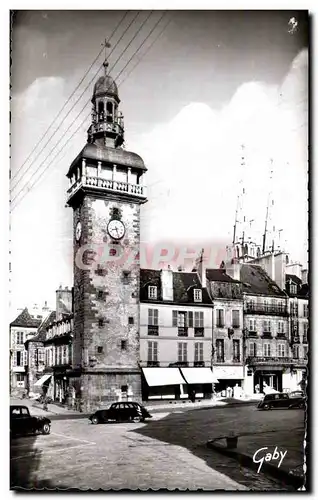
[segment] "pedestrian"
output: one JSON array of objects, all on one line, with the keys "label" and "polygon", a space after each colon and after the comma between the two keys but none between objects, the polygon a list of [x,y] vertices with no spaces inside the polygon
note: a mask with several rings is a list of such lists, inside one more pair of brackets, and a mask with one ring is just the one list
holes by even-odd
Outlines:
[{"label": "pedestrian", "polygon": [[191,388],[190,394],[189,394],[191,402],[194,403],[195,401],[195,391],[192,389]]}]

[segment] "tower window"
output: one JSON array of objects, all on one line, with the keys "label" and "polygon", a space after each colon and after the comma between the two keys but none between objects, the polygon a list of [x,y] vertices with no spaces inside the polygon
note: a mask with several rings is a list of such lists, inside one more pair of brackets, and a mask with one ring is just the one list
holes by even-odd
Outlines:
[{"label": "tower window", "polygon": [[102,299],[101,300],[105,298],[105,296],[104,291],[100,290],[98,292],[98,299]]},{"label": "tower window", "polygon": [[134,324],[134,317],[129,317],[128,320],[129,325],[130,324]]},{"label": "tower window", "polygon": [[113,123],[113,103],[109,101],[108,101],[106,106],[107,118],[107,122]]},{"label": "tower window", "polygon": [[99,121],[103,121],[104,119],[104,104],[101,100],[98,104],[98,117]]},{"label": "tower window", "polygon": [[102,352],[103,354],[103,346],[98,346],[97,349],[97,353],[101,354]]},{"label": "tower window", "polygon": [[98,320],[98,325],[101,329],[104,325],[104,319],[102,318]]},{"label": "tower window", "polygon": [[126,350],[127,348],[127,340],[121,340],[121,350]]}]

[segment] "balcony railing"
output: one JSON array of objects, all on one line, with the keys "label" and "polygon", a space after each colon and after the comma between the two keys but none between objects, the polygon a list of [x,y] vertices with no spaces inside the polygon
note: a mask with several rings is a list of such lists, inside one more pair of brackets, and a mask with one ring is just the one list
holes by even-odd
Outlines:
[{"label": "balcony railing", "polygon": [[263,331],[262,335],[260,336],[264,339],[272,339],[273,337],[272,333],[268,331]]},{"label": "balcony railing", "polygon": [[257,332],[255,331],[248,331],[247,333],[247,337],[252,338],[256,338],[257,336]]},{"label": "balcony railing", "polygon": [[216,358],[216,362],[219,363],[224,363],[224,355],[222,356],[217,355]]},{"label": "balcony railing", "polygon": [[178,327],[178,336],[183,337],[187,337],[188,335],[188,327]]},{"label": "balcony railing", "polygon": [[278,332],[276,336],[277,339],[281,339],[284,340],[282,339],[287,339],[287,337],[286,333],[282,332]]},{"label": "balcony railing", "polygon": [[205,362],[203,361],[194,361],[194,367],[203,367],[205,366]]},{"label": "balcony railing", "polygon": [[250,356],[246,358],[246,364],[251,365],[258,365],[256,364],[264,365],[262,364],[271,365],[275,365],[280,364],[290,366],[290,365],[301,364],[306,364],[307,362],[308,361],[303,358],[298,359],[290,357],[283,357],[275,356],[277,357],[271,356],[267,357],[255,356],[254,357]]},{"label": "balcony railing", "polygon": [[82,187],[95,187],[116,192],[123,192],[140,197],[146,198],[146,186],[137,184],[133,184],[126,182],[112,180],[94,176],[83,176],[74,182],[71,187],[67,190],[68,200],[77,191]]},{"label": "balcony railing", "polygon": [[151,335],[158,336],[159,333],[159,329],[158,325],[148,325],[148,335]]},{"label": "balcony railing", "polygon": [[233,363],[240,363],[240,356],[236,356],[234,357],[233,358]]},{"label": "balcony railing", "polygon": [[147,364],[147,366],[150,367],[159,367],[159,361],[149,361],[148,359]]},{"label": "balcony railing", "polygon": [[237,329],[241,328],[240,327],[240,324],[238,323],[233,323],[232,326],[232,328]]},{"label": "balcony railing", "polygon": [[250,314],[274,315],[281,316],[288,316],[289,314],[287,306],[269,305],[268,306],[263,304],[251,304],[247,303],[244,308],[244,312]]},{"label": "balcony railing", "polygon": [[194,330],[194,337],[204,337],[204,328],[202,327],[195,327]]}]

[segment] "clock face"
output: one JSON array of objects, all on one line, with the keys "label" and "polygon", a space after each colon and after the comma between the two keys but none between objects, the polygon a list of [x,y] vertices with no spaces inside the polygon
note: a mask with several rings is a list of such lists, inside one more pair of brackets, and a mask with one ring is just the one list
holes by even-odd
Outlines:
[{"label": "clock face", "polygon": [[109,223],[107,229],[109,234],[113,239],[117,240],[122,239],[125,233],[125,227],[123,223],[119,220],[112,219]]},{"label": "clock face", "polygon": [[82,231],[82,227],[81,222],[78,222],[76,226],[75,236],[77,241],[79,241],[81,237]]}]

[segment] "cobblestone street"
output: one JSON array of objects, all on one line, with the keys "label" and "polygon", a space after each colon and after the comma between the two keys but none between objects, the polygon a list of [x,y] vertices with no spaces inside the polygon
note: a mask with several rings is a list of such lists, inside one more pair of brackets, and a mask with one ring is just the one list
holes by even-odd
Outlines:
[{"label": "cobblestone street", "polygon": [[206,409],[169,414],[165,413],[156,413],[151,422],[143,424],[110,424],[93,426],[85,419],[52,421],[52,435],[20,438],[13,441],[11,449],[11,486],[23,486],[29,488],[134,489],[153,489],[166,488],[170,489],[211,490],[219,489],[230,490],[287,490],[278,481],[239,466],[234,460],[221,456],[206,448],[207,439],[221,435],[231,429],[234,423],[246,430],[258,432],[272,430],[294,429],[303,425],[304,411],[294,411],[258,412],[253,405],[239,408],[215,409]]}]

